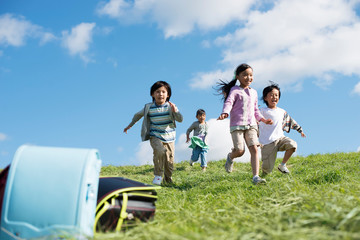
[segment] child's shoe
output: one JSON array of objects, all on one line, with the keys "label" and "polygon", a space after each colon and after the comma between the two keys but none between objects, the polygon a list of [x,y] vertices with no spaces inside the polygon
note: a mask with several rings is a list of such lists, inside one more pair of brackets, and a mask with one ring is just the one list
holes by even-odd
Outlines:
[{"label": "child's shoe", "polygon": [[172,177],[164,176],[164,182],[168,184],[172,184],[173,182]]},{"label": "child's shoe", "polygon": [[229,173],[231,173],[233,170],[233,164],[234,166],[233,160],[231,160],[230,156],[230,152],[227,156],[227,159],[225,165],[225,170]]},{"label": "child's shoe", "polygon": [[261,178],[258,176],[254,176],[252,182],[253,180],[253,182],[255,185],[260,184],[265,184],[266,182],[266,180]]},{"label": "child's shoe", "polygon": [[190,160],[189,161],[190,166],[193,166],[194,165],[194,161]]},{"label": "child's shoe", "polygon": [[278,169],[279,171],[285,174],[291,173],[290,172],[286,166],[286,165],[279,164]]},{"label": "child's shoe", "polygon": [[152,184],[157,185],[161,185],[162,179],[162,177],[160,176],[156,176],[156,174],[153,180]]}]

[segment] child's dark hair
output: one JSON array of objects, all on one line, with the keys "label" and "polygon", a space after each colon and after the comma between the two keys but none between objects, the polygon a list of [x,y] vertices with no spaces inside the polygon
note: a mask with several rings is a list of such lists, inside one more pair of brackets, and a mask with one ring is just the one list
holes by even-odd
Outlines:
[{"label": "child's dark hair", "polygon": [[245,63],[241,64],[236,68],[234,77],[230,82],[226,82],[221,80],[217,83],[217,87],[216,89],[219,94],[223,96],[222,98],[224,101],[225,102],[227,98],[232,87],[235,86],[237,80],[236,76],[240,74],[242,72],[249,68],[253,69],[252,68],[251,66]]},{"label": "child's dark hair", "polygon": [[280,100],[281,93],[279,85],[271,81],[270,80],[271,85],[268,86],[263,89],[263,94],[262,98],[261,98],[264,103],[268,106],[268,104],[265,99],[265,98],[269,92],[270,93],[273,89],[277,89],[279,93],[279,98]]},{"label": "child's dark hair", "polygon": [[[155,91],[159,88],[161,87],[165,87],[166,88],[168,97],[167,97],[166,101],[169,101],[171,96],[171,88],[170,84],[166,83],[168,82],[162,81],[158,81],[154,83],[151,88],[150,92],[150,96],[152,96]],[[155,100],[154,97],[152,97],[154,103]]]},{"label": "child's dark hair", "polygon": [[205,110],[201,109],[198,109],[196,113],[196,117],[200,115],[206,114]]}]

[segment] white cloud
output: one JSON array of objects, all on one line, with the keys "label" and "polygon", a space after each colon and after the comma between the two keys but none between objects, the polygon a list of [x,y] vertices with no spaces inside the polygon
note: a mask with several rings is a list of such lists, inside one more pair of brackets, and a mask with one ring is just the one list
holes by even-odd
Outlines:
[{"label": "white cloud", "polygon": [[47,43],[48,42],[55,40],[56,38],[53,34],[49,33],[44,33],[40,41],[40,45],[43,45]]},{"label": "white cloud", "polygon": [[103,15],[107,15],[112,18],[118,18],[126,15],[126,10],[127,10],[132,6],[127,1],[123,0],[110,0],[107,4],[104,0],[102,3],[101,1],[97,10],[98,14]]},{"label": "white cloud", "polygon": [[100,32],[105,35],[109,35],[113,30],[113,27],[101,27],[103,28],[99,28]]},{"label": "white cloud", "polygon": [[[308,77],[315,79],[315,84],[322,88],[327,88],[335,81],[334,74],[351,75],[360,75],[360,71],[358,67],[360,47],[360,22],[356,12],[356,5],[360,1],[336,0],[320,0],[316,1],[308,0],[282,0],[271,2],[266,1],[261,3],[255,0],[236,1],[230,0],[219,1],[215,0],[136,0],[132,1],[120,0],[103,1],[98,8],[98,13],[117,19],[122,23],[154,23],[163,31],[166,38],[183,36],[197,30],[202,32],[221,29],[230,24],[238,29],[232,32],[228,32],[212,41],[206,40],[201,43],[203,47],[217,46],[223,50],[221,66],[217,69],[195,73],[190,82],[191,87],[202,89],[211,87],[220,79],[231,80],[235,67],[244,62],[249,63],[254,69],[255,78],[254,87],[263,85],[270,80],[274,81],[284,87],[290,86],[295,90],[302,90],[302,80]],[[266,3],[266,7],[260,5]]]},{"label": "white cloud", "polygon": [[73,55],[78,55],[86,62],[88,62],[92,60],[88,57],[87,52],[92,41],[93,30],[96,24],[94,23],[82,23],[72,28],[70,34],[69,31],[63,31],[62,34],[63,37],[62,42],[63,46],[67,49],[68,49],[70,54]]},{"label": "white cloud", "polygon": [[204,73],[201,72],[196,74],[195,75],[191,80],[191,85],[190,83],[191,88],[206,89],[212,86],[221,79],[221,80],[228,79],[229,81],[232,80],[233,75],[233,70],[222,71],[220,70],[216,70],[216,71]]},{"label": "white cloud", "polygon": [[[210,148],[207,157],[208,161],[215,161],[225,159],[227,155],[231,150],[232,146],[233,146],[229,129],[229,120],[227,119],[220,121],[213,119],[208,120],[209,128],[209,133],[208,140]],[[175,162],[189,161],[192,149],[188,148],[189,144],[186,141],[186,133],[181,133],[176,142],[175,149]],[[144,142],[141,142],[138,147],[138,151],[136,155],[136,162],[141,165],[146,164],[153,164],[153,152],[151,147],[148,141]],[[245,154],[241,157],[234,160],[237,162],[250,162],[250,156],[249,152],[246,147]]]},{"label": "white cloud", "polygon": [[[303,1],[297,0],[280,0],[270,9],[266,11],[253,11],[249,13],[246,23],[238,28],[235,32],[226,34],[214,40],[215,45],[223,48],[223,69],[209,72],[198,73],[191,81],[191,87],[203,88],[205,82],[207,86],[217,81],[218,76],[213,73],[222,72],[232,73],[238,64],[248,62],[254,69],[255,85],[262,85],[269,80],[275,81],[283,86],[288,84],[301,90],[301,80],[307,77],[312,77],[317,79],[315,83],[322,88],[326,88],[334,82],[333,73],[339,73],[345,75],[360,75],[360,71],[358,67],[360,47],[360,21],[351,2],[342,0],[327,1],[323,0],[315,1],[307,0]],[[228,74],[227,79],[231,78],[233,74]]]},{"label": "white cloud", "polygon": [[5,141],[7,139],[7,135],[3,133],[0,133],[0,141]]},{"label": "white cloud", "polygon": [[43,28],[28,21],[22,16],[15,16],[11,14],[4,14],[0,16],[0,45],[11,46],[19,47],[25,45],[27,38],[36,38],[40,39],[40,44],[43,44],[56,38],[53,34],[44,31]]},{"label": "white cloud", "polygon": [[360,152],[360,145],[357,149],[357,152]]},{"label": "white cloud", "polygon": [[120,19],[118,21],[130,23],[144,20],[145,18],[150,21],[155,22],[164,33],[166,38],[182,36],[191,32],[196,28],[205,31],[221,28],[233,21],[240,21],[246,18],[249,8],[257,1],[253,0],[234,1],[232,0],[176,0],[172,1],[164,0],[136,0],[131,3],[124,0],[111,0],[108,2],[102,2],[99,6],[97,12],[101,15],[106,15],[112,18]]},{"label": "white cloud", "polygon": [[134,164],[138,163],[140,165],[144,165],[149,164],[149,165],[153,164],[152,155],[153,157],[153,152],[151,147],[149,141],[144,141],[146,142],[142,142],[138,145],[138,149],[139,149],[136,154],[136,159],[134,162]]},{"label": "white cloud", "polygon": [[117,151],[119,152],[123,152],[124,148],[122,147],[117,147]]},{"label": "white cloud", "polygon": [[211,42],[209,40],[205,40],[201,42],[201,46],[204,48],[210,48],[211,46]]},{"label": "white cloud", "polygon": [[358,82],[355,86],[352,92],[352,93],[360,95],[360,82]]}]

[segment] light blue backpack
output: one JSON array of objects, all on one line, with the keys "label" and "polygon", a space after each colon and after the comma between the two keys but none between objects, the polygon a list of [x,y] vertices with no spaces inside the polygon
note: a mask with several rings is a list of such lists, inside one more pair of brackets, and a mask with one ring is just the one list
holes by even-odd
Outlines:
[{"label": "light blue backpack", "polygon": [[23,145],[16,152],[8,173],[2,206],[0,240],[13,239],[60,239],[64,238],[83,239],[93,236],[93,230],[98,189],[99,175],[101,167],[101,162],[98,151],[94,149],[60,148]]}]

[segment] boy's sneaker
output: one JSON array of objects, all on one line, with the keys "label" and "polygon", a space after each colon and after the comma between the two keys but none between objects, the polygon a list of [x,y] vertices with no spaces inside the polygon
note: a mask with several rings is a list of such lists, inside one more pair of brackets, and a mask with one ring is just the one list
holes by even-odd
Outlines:
[{"label": "boy's sneaker", "polygon": [[225,170],[229,173],[231,173],[233,171],[233,167],[234,163],[232,159],[231,161],[230,154],[230,152],[227,156],[227,159],[225,165]]},{"label": "boy's sneaker", "polygon": [[162,179],[162,177],[160,176],[155,176],[153,180],[152,184],[157,185],[161,185]]},{"label": "boy's sneaker", "polygon": [[190,166],[193,166],[194,165],[194,161],[190,160],[189,161]]},{"label": "boy's sneaker", "polygon": [[255,185],[260,184],[265,184],[266,182],[266,180],[259,177],[260,176],[256,176],[252,178],[254,179],[252,180]]},{"label": "boy's sneaker", "polygon": [[291,173],[290,172],[286,166],[287,165],[283,165],[279,164],[278,169],[279,171],[285,174]]}]

